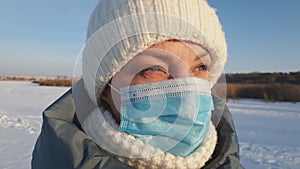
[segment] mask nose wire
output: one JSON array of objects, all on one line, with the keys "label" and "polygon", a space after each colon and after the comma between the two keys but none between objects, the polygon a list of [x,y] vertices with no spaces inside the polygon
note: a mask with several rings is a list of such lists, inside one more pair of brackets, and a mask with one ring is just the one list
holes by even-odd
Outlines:
[{"label": "mask nose wire", "polygon": [[109,83],[108,84],[113,90],[122,95],[122,92],[121,91],[117,89]]}]

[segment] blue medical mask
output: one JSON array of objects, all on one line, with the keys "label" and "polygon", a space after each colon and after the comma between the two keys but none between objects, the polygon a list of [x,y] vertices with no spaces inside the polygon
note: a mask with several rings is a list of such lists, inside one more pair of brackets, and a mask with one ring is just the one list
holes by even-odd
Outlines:
[{"label": "blue medical mask", "polygon": [[187,156],[200,146],[208,131],[211,118],[211,112],[213,109],[213,102],[210,90],[210,82],[199,78],[190,77],[192,78],[186,78],[174,79],[160,82],[136,85],[125,87],[120,89],[121,94],[121,121],[119,129],[130,134],[146,143],[177,156]]}]

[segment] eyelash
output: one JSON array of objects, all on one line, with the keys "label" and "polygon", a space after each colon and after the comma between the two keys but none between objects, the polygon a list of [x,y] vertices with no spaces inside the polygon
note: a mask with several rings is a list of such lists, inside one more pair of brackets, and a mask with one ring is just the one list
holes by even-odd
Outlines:
[{"label": "eyelash", "polygon": [[[203,64],[204,65],[199,65],[196,69],[199,71],[208,71],[208,66]],[[199,69],[200,67],[201,69],[202,70]]]},{"label": "eyelash", "polygon": [[161,71],[165,73],[167,73],[167,71],[163,68],[162,67],[157,65],[152,65],[154,66],[150,66],[146,68],[144,68],[144,69],[140,71],[141,76],[142,75],[147,71],[151,70],[152,71]]}]

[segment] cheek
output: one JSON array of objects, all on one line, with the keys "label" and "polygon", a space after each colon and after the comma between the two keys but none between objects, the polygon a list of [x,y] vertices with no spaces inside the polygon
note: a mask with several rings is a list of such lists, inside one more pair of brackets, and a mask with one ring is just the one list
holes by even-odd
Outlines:
[{"label": "cheek", "polygon": [[116,92],[112,90],[110,91],[110,95],[107,96],[107,103],[109,107],[112,110],[110,110],[115,119],[119,124],[120,121],[120,112],[121,112],[120,110],[121,106],[120,95]]},{"label": "cheek", "polygon": [[112,79],[111,84],[118,89],[122,88],[123,87],[129,86],[131,82],[134,78],[134,77],[135,76],[128,73],[120,72],[116,74]]},{"label": "cheek", "polygon": [[148,83],[152,83],[157,82],[164,81],[169,79],[169,75],[168,74],[157,71],[158,72],[146,72],[143,76],[138,74],[138,75],[135,76],[130,83],[130,85],[143,84]]},{"label": "cheek", "polygon": [[141,79],[137,78],[139,79],[133,79],[130,84],[131,85],[143,84],[150,83],[159,82],[164,80],[158,79],[150,79],[152,80],[145,79]]},{"label": "cheek", "polygon": [[206,80],[210,80],[208,71],[206,71],[200,72],[202,71],[193,73],[193,76],[199,78]]}]

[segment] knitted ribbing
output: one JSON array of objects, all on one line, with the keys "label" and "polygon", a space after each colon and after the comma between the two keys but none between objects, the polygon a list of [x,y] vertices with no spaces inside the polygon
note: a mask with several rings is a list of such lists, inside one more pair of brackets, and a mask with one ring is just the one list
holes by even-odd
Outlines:
[{"label": "knitted ribbing", "polygon": [[89,24],[86,45],[83,51],[83,77],[85,85],[91,98],[95,102],[109,80],[130,60],[139,53],[145,50],[153,45],[166,40],[175,39],[185,41],[191,41],[200,44],[208,50],[212,58],[212,63],[209,69],[209,75],[212,82],[216,82],[222,71],[227,57],[227,46],[224,34],[221,25],[214,9],[209,6],[206,0],[113,0],[101,0],[91,16]]}]

